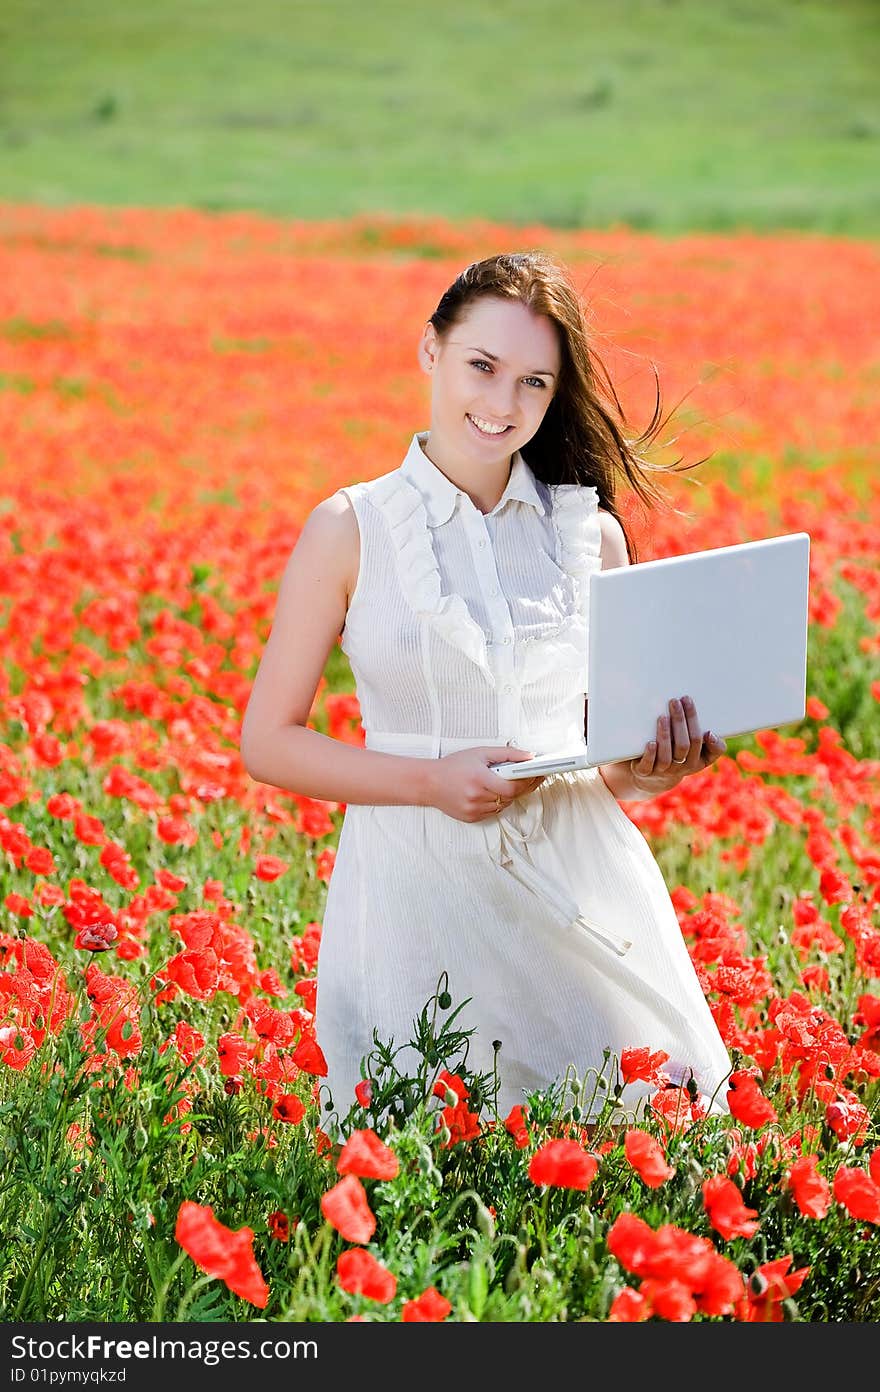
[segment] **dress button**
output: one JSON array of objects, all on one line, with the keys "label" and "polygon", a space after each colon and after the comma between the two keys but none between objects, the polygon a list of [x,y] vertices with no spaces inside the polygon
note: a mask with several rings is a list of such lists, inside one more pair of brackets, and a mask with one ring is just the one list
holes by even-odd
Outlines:
[{"label": "dress button", "polygon": [[506,684],[504,687],[504,692],[508,693],[512,692],[513,688],[512,684]]},{"label": "dress button", "polygon": [[490,595],[493,597],[497,597],[500,591],[496,588],[490,589]]},{"label": "dress button", "polygon": [[511,640],[509,636],[507,636],[502,639],[503,644],[510,644]]},{"label": "dress button", "polygon": [[486,540],[481,538],[478,542],[478,547],[483,548],[486,544]]}]

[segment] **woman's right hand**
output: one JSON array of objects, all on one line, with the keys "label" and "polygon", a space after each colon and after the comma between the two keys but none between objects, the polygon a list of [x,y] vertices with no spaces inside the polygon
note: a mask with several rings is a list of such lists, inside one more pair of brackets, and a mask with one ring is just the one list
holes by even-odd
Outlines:
[{"label": "woman's right hand", "polygon": [[[547,775],[525,779],[507,779],[493,772],[489,766],[494,763],[519,761],[533,757],[533,753],[509,745],[499,746],[478,746],[443,756],[436,761],[430,804],[457,820],[474,823],[489,816],[496,816],[516,798],[534,791]],[[500,807],[497,800],[500,795]]]}]

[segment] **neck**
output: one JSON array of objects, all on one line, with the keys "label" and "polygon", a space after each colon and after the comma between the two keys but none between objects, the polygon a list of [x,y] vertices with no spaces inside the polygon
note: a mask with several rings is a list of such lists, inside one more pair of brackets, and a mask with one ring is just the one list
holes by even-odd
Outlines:
[{"label": "neck", "polygon": [[510,454],[497,461],[487,460],[484,465],[475,467],[462,459],[461,455],[447,449],[435,429],[418,439],[424,454],[455,486],[463,490],[480,512],[487,513],[494,508],[502,496],[509,480],[514,456]]}]

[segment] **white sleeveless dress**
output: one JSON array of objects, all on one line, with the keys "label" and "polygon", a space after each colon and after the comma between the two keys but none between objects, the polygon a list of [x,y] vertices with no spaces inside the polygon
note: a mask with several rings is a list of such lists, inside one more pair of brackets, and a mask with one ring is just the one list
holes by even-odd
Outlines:
[{"label": "white sleeveless dress", "polygon": [[[347,804],[327,894],[318,962],[315,1031],[329,1068],[320,1097],[330,1094],[339,1118],[349,1111],[375,1026],[381,1039],[408,1046],[414,1023],[446,971],[454,1006],[470,997],[454,1026],[477,1031],[470,1038],[467,1067],[491,1074],[497,1052],[500,1115],[574,1068],[578,1077],[603,1068],[603,1052],[646,1046],[670,1055],[664,1070],[677,1082],[692,1077],[714,1111],[726,1112],[723,1082],[732,1065],[697,980],[664,879],[649,846],[595,769],[554,774],[498,814],[467,824],[428,806]],[[434,759],[468,746],[512,744],[538,754],[584,740],[589,578],[601,565],[597,490],[585,485],[544,485],[516,451],[504,495],[486,515],[427,458],[417,432],[399,469],[345,488],[360,527],[360,565],[341,640],[356,682],[367,749]],[[656,1086],[634,1081],[623,1090],[622,1105],[638,1112]],[[419,1056],[407,1046],[395,1060],[403,1071],[414,1072]]]}]

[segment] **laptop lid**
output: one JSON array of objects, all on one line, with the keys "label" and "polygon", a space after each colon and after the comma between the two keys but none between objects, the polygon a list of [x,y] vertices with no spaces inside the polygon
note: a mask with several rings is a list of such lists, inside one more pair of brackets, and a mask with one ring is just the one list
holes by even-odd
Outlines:
[{"label": "laptop lid", "polygon": [[686,694],[693,698],[702,729],[725,737],[801,720],[805,715],[810,534],[799,532],[595,572],[590,576],[587,693],[587,762],[590,766],[643,755],[645,743],[656,737],[656,719],[668,710],[668,699]]}]

